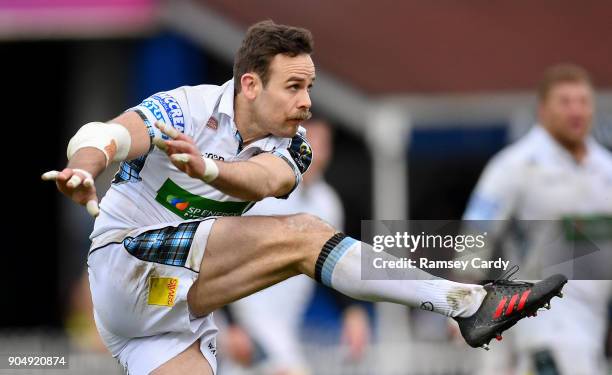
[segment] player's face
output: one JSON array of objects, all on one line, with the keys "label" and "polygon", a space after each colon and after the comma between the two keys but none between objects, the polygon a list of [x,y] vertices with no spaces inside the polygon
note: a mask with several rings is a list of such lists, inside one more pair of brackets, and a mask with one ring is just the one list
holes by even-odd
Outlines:
[{"label": "player's face", "polygon": [[588,84],[577,82],[570,82],[566,83],[561,83],[552,87],[547,98],[540,105],[539,114],[542,125],[556,138],[561,142],[566,144],[573,145],[581,143],[590,132],[594,109],[593,100],[593,90]]},{"label": "player's face", "polygon": [[310,56],[306,54],[291,57],[286,55],[278,54],[272,59],[269,69],[269,80],[255,100],[255,107],[259,123],[271,134],[281,137],[293,137],[296,133],[300,123],[310,118],[310,112],[311,102],[309,92],[315,78],[315,70],[313,62]]}]

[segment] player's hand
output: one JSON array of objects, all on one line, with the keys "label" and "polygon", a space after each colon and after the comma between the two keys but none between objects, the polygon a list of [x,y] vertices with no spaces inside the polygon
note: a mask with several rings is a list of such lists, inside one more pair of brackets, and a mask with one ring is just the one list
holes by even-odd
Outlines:
[{"label": "player's hand", "polygon": [[168,155],[173,165],[183,172],[193,178],[202,179],[206,168],[204,161],[198,148],[192,138],[186,135],[181,133],[172,127],[166,125],[162,122],[158,121],[154,124],[161,132],[172,139],[165,142],[162,138],[154,138],[153,143]]},{"label": "player's hand", "polygon": [[349,358],[354,361],[359,361],[364,357],[370,338],[370,330],[368,318],[366,311],[361,306],[349,306],[344,313],[341,342],[348,348]]},{"label": "player's hand", "polygon": [[245,330],[238,326],[233,325],[228,327],[225,333],[225,342],[226,346],[225,351],[232,360],[244,367],[248,367],[252,364],[254,349],[251,339]]},{"label": "player's hand", "polygon": [[465,340],[464,340],[458,325],[456,321],[454,319],[450,318],[448,319],[447,320],[447,333],[449,341],[453,343],[461,346],[465,345]]},{"label": "player's hand", "polygon": [[86,207],[89,214],[94,217],[98,217],[99,211],[98,200],[93,177],[90,173],[82,169],[76,169],[66,168],[60,172],[53,170],[44,173],[41,178],[46,181],[55,181],[58,190],[67,196],[75,202]]}]

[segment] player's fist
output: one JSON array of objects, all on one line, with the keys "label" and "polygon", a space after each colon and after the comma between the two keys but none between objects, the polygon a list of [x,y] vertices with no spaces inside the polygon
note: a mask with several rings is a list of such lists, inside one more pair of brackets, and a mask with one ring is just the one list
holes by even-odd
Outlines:
[{"label": "player's fist", "polygon": [[99,210],[98,201],[93,177],[90,173],[82,169],[76,169],[66,168],[60,172],[53,170],[44,173],[41,178],[46,181],[55,181],[58,190],[67,196],[75,202],[86,207],[89,214],[94,217],[98,216]]},{"label": "player's fist", "polygon": [[166,153],[169,157],[171,162],[180,170],[193,178],[203,179],[206,170],[206,166],[198,148],[192,138],[179,132],[175,129],[166,125],[161,122],[156,122],[155,126],[172,140],[165,141],[160,138],[154,138],[153,142],[158,148]]},{"label": "player's fist", "polygon": [[234,361],[244,367],[248,367],[252,365],[254,354],[254,346],[252,341],[247,332],[237,325],[231,325],[226,329],[221,341],[224,348],[224,352]]},{"label": "player's fist", "polygon": [[356,361],[362,360],[364,356],[370,341],[370,328],[367,313],[364,308],[357,306],[350,306],[344,311],[341,343],[347,347],[349,356],[351,360]]}]

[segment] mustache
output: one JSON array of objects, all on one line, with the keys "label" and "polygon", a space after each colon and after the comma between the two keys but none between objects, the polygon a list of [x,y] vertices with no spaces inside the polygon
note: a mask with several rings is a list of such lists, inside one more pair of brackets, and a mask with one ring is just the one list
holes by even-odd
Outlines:
[{"label": "mustache", "polygon": [[312,117],[312,113],[309,111],[302,111],[293,116],[288,119],[293,120],[305,121],[308,120]]}]

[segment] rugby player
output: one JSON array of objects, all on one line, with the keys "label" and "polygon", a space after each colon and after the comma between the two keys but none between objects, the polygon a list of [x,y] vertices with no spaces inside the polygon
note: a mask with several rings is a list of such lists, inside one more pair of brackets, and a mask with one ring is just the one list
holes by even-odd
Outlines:
[{"label": "rugby player", "polygon": [[[311,149],[299,124],[310,117],[310,89],[315,79],[310,31],[265,21],[251,26],[235,58],[233,79],[221,86],[205,85],[179,88],[154,95],[107,123],[86,123],[69,142],[67,153],[69,161],[66,169],[43,173],[44,180],[54,180],[60,191],[98,216],[92,233],[88,267],[96,323],[104,343],[130,374],[207,374],[216,373],[214,310],[245,296],[302,273],[346,295],[362,300],[394,302],[410,306],[425,305],[433,311],[456,319],[469,346],[483,346],[506,329],[544,305],[560,291],[567,279],[559,274],[536,284],[503,280],[484,286],[458,283],[436,278],[420,270],[407,270],[404,280],[361,280],[361,251],[371,251],[371,246],[346,236],[316,217],[306,214],[272,217],[235,217],[266,196],[284,198],[294,190],[311,162]],[[122,161],[111,187],[98,207],[94,179],[112,161]],[[498,308],[503,297],[518,294],[513,306]]]},{"label": "rugby player", "polygon": [[[523,264],[547,264],[541,260],[549,256],[541,245],[546,242],[547,231],[537,229],[537,223],[530,224],[529,220],[579,220],[584,225],[609,227],[609,221],[612,216],[612,154],[590,136],[594,111],[594,88],[588,72],[581,67],[569,63],[548,67],[538,88],[538,122],[525,136],[496,155],[487,165],[473,193],[464,216],[468,220],[485,220],[497,227],[489,231],[500,236],[511,227],[504,227],[512,218],[519,222],[510,228],[536,227],[520,231],[522,250],[528,257]],[[608,301],[612,295],[612,282],[608,280],[572,280],[565,289],[565,297],[545,319],[522,322],[513,332],[514,345],[499,347],[497,351],[513,347],[519,359],[519,374],[533,373],[585,375],[605,374],[604,344],[607,322]],[[501,373],[509,370],[498,366],[510,366],[500,357],[488,356],[482,374]],[[608,232],[608,239],[600,238],[609,246],[612,240]],[[549,360],[536,359],[542,356],[550,356]],[[545,366],[535,362],[549,362]],[[546,370],[537,367],[548,366]]]}]

